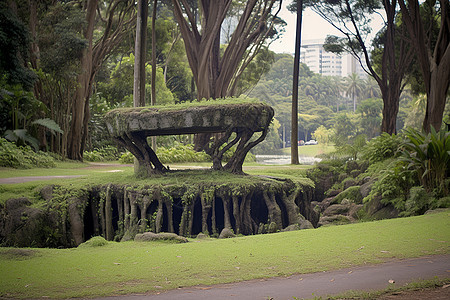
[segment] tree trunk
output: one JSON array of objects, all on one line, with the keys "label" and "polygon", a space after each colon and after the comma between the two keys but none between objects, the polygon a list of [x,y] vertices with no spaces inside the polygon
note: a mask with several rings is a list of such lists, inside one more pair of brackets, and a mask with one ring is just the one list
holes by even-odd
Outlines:
[{"label": "tree trunk", "polygon": [[[86,27],[83,35],[88,43],[80,61],[80,72],[78,76],[77,84],[73,102],[71,108],[71,120],[67,152],[67,156],[71,159],[78,160],[82,160],[86,140],[88,135],[89,109],[89,102],[96,73],[107,55],[118,45],[134,20],[134,2],[119,0],[109,2],[106,10],[108,14],[106,18],[103,34],[99,40],[93,42],[94,32],[94,28],[96,28],[98,19],[104,21],[104,18],[97,18],[97,12],[102,12],[98,7],[98,0],[87,0],[83,8],[86,13]],[[120,9],[120,12],[116,13],[116,9]]]},{"label": "tree trunk", "polygon": [[299,164],[298,151],[298,93],[299,71],[300,57],[301,37],[302,15],[303,4],[303,0],[297,0],[297,16],[296,29],[295,52],[294,60],[293,81],[292,103],[291,114],[291,164]]},{"label": "tree trunk", "polygon": [[408,6],[407,7],[404,0],[399,0],[403,21],[408,30],[409,36],[412,40],[414,49],[420,65],[427,95],[427,106],[424,120],[423,127],[426,132],[430,132],[431,125],[438,131],[441,126],[450,80],[450,3],[446,0],[439,0],[440,6],[440,30],[436,41],[434,45],[434,49],[430,49],[430,37],[426,36],[426,32],[421,17],[419,1],[415,0],[408,0]]},{"label": "tree trunk", "polygon": [[[275,1],[261,1],[258,14],[252,14],[253,10],[257,4],[257,0],[247,1],[245,8],[229,43],[222,57],[220,53],[220,33],[222,25],[232,1],[228,0],[207,0],[199,2],[202,15],[201,26],[198,26],[196,18],[188,2],[183,0],[172,0],[174,7],[174,14],[178,22],[184,42],[189,63],[197,89],[197,100],[232,96],[230,83],[239,72],[239,68],[246,50],[254,43],[262,43],[272,27],[267,24],[271,10]],[[199,134],[195,136],[194,144],[197,151],[204,150],[211,135]]]},{"label": "tree trunk", "polygon": [[450,44],[447,48],[445,59],[448,61],[441,60],[441,64],[432,69],[430,73],[431,80],[430,81],[430,86],[429,93],[427,93],[427,103],[425,116],[423,126],[426,132],[430,132],[432,126],[436,131],[439,131],[441,127],[443,118],[443,113],[445,108],[447,96],[447,92],[449,88],[450,79]]},{"label": "tree trunk", "polygon": [[151,105],[156,105],[156,72],[157,68],[156,63],[156,29],[155,27],[156,23],[157,1],[158,0],[154,0],[153,6],[152,19],[152,66],[151,87]]},{"label": "tree trunk", "polygon": [[70,137],[68,149],[68,158],[75,160],[82,160],[84,150],[82,147],[84,132],[85,118],[89,118],[85,114],[86,101],[89,99],[91,91],[92,62],[93,50],[93,36],[98,0],[88,0],[86,6],[86,20],[87,26],[83,36],[89,42],[83,53],[81,60],[81,71],[78,77],[78,83],[76,90],[72,108],[72,121],[69,135]]},{"label": "tree trunk", "polygon": [[[381,131],[387,133],[391,135],[396,133],[396,124],[397,116],[399,109],[399,100],[400,96],[401,88],[397,86],[393,80],[388,87],[384,87],[381,91],[382,92],[383,104],[382,115],[383,115],[381,127]],[[397,84],[401,84],[401,82],[397,82]]]},{"label": "tree trunk", "polygon": [[148,0],[138,0],[138,8],[136,24],[135,56],[134,69],[134,77],[133,100],[133,106],[138,107],[145,106],[145,74],[146,52],[147,25],[148,13]]}]

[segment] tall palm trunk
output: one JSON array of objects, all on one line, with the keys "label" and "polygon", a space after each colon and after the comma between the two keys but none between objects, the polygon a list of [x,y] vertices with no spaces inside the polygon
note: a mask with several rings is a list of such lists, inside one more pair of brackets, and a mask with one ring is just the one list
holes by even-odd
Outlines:
[{"label": "tall palm trunk", "polygon": [[302,14],[303,0],[297,0],[297,15],[296,30],[295,53],[294,59],[293,82],[292,102],[291,121],[291,164],[299,164],[298,153],[298,94],[299,70],[300,58],[301,36]]}]

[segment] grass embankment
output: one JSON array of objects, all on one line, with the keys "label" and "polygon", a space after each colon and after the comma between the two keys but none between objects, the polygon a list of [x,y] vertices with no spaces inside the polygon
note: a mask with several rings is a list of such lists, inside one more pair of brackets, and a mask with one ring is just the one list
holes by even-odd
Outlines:
[{"label": "grass embankment", "polygon": [[449,253],[450,223],[449,210],[441,213],[407,218],[395,219],[266,235],[249,236],[223,240],[211,239],[191,242],[186,244],[171,244],[159,242],[144,243],[132,242],[118,243],[110,242],[106,246],[94,248],[82,247],[71,249],[33,249],[25,255],[16,249],[4,248],[0,250],[0,297],[28,298],[49,297],[88,297],[120,294],[153,292],[185,286],[206,285],[276,276],[286,276],[296,273],[310,273],[360,265],[380,263],[395,258],[406,258]]},{"label": "grass embankment", "polygon": [[[171,184],[180,184],[225,183],[231,183],[242,184],[255,182],[261,180],[252,176],[235,175],[225,172],[214,171],[210,170],[210,164],[170,164],[170,170],[193,168],[190,170],[176,171],[170,172],[162,176],[155,176],[143,179],[134,177],[134,167],[117,164],[92,164],[71,162],[65,163],[58,163],[58,167],[49,169],[41,168],[23,170],[19,169],[2,168],[0,174],[0,178],[36,176],[85,175],[81,177],[68,179],[64,178],[55,178],[50,180],[32,181],[23,183],[11,184],[0,184],[0,203],[4,203],[8,199],[12,198],[25,197],[31,200],[37,197],[39,191],[43,186],[51,184],[65,186],[71,186],[71,188],[85,188],[90,185],[117,184],[129,183],[134,185]],[[244,171],[251,175],[265,175],[290,179],[301,182],[307,185],[313,185],[312,181],[306,178],[304,171],[312,166],[293,165],[277,166],[262,166],[255,163],[252,163],[244,167]]]}]

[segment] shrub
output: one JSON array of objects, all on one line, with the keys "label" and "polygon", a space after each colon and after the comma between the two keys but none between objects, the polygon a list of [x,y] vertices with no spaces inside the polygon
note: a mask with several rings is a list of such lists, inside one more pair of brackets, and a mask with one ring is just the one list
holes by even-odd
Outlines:
[{"label": "shrub", "polygon": [[393,160],[388,164],[373,164],[379,166],[383,166],[378,171],[377,175],[373,173],[378,180],[375,181],[369,194],[366,198],[363,199],[363,202],[371,201],[374,197],[379,196],[381,197],[381,203],[385,205],[392,204],[398,211],[404,211],[406,206],[405,205],[410,188],[418,183],[412,177],[410,172],[405,172],[405,164],[397,160]]},{"label": "shrub", "polygon": [[177,146],[169,148],[161,147],[157,148],[156,153],[161,162],[167,164],[167,163],[190,162],[205,162],[210,161],[210,157],[204,152],[199,152],[195,151],[193,145],[189,144],[190,145],[184,145],[178,144]]},{"label": "shrub", "polygon": [[133,164],[134,162],[134,155],[130,152],[126,151],[128,152],[123,153],[119,159],[119,162],[122,164]]},{"label": "shrub", "polygon": [[0,167],[23,168],[30,168],[37,167],[50,168],[56,166],[54,158],[50,154],[40,151],[34,152],[30,146],[16,146],[15,144],[8,141],[6,139],[0,138]]},{"label": "shrub", "polygon": [[423,214],[429,208],[431,201],[432,197],[425,190],[422,186],[416,186],[411,188],[409,192],[409,196],[405,203],[405,211],[401,212],[399,216],[407,216]]},{"label": "shrub", "polygon": [[398,149],[400,148],[401,140],[399,136],[395,135],[391,135],[384,133],[379,136],[370,140],[365,146],[362,151],[362,159],[368,160],[370,164],[381,161],[385,160],[385,159],[397,156],[399,155]]},{"label": "shrub", "polygon": [[94,237],[79,245],[79,247],[99,247],[104,246],[108,244],[108,241],[103,238],[104,237],[98,236],[94,236]]},{"label": "shrub", "polygon": [[342,200],[347,199],[354,203],[358,204],[362,202],[362,196],[360,190],[360,186],[351,186],[344,191],[340,193],[335,197],[334,202],[339,203],[343,202],[342,201]]},{"label": "shrub", "polygon": [[427,134],[418,131],[414,129],[407,129],[406,134],[407,140],[402,144],[403,150],[401,153],[401,159],[407,163],[407,168],[418,176],[419,180],[427,192],[433,192],[435,196],[440,197],[447,196],[449,191],[447,182],[448,170],[450,162],[450,132],[443,130],[437,132],[431,127],[431,132]]},{"label": "shrub", "polygon": [[97,148],[92,151],[84,151],[83,156],[84,160],[93,162],[110,161],[114,161],[120,159],[120,154],[117,148],[117,147],[112,146],[108,145],[110,146],[106,146],[99,148]]},{"label": "shrub", "polygon": [[[210,157],[204,152],[198,152],[193,150],[193,145],[178,145],[175,147],[166,148],[164,147],[158,147],[156,151],[157,156],[163,164],[171,163],[188,162],[205,162],[210,161]],[[124,164],[129,164],[134,162],[134,155],[129,152],[125,152],[119,159],[119,161]]]}]

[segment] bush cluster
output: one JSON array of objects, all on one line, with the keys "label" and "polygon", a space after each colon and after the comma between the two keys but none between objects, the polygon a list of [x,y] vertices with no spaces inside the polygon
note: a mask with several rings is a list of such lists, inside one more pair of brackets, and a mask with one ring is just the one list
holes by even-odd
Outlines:
[{"label": "bush cluster", "polygon": [[[163,164],[173,163],[188,162],[206,162],[210,161],[210,157],[203,151],[202,152],[198,152],[193,149],[193,145],[182,145],[180,144],[176,146],[168,148],[162,147],[158,147],[156,151],[157,156]],[[123,164],[132,164],[134,161],[134,156],[131,152],[123,153],[119,159],[119,162]]]},{"label": "bush cluster", "polygon": [[[165,147],[158,147],[156,151],[155,151],[158,157],[163,164],[173,163],[196,162],[211,162],[210,156],[203,151],[199,152],[195,151],[192,144],[185,145],[177,144],[176,146],[167,148]],[[134,160],[134,156],[130,152],[126,152],[119,157],[119,162],[125,164],[131,164]],[[234,153],[235,149],[234,146],[224,154],[223,159],[224,162],[228,161]],[[252,162],[256,161],[256,156],[249,152],[246,157],[245,162]]]},{"label": "bush cluster", "polygon": [[93,151],[84,151],[83,156],[84,160],[93,162],[114,161],[120,159],[121,155],[118,150],[117,147],[113,146],[105,146],[103,147],[94,149]]},{"label": "bush cluster", "polygon": [[162,147],[158,147],[156,151],[157,156],[158,156],[162,163],[169,163],[190,162],[206,162],[210,161],[210,158],[204,151],[200,152],[195,151],[193,145],[189,144],[190,145],[182,145],[180,144],[176,146],[168,148]]},{"label": "bush cluster", "polygon": [[30,146],[18,146],[14,143],[10,142],[3,138],[0,138],[0,167],[21,168],[30,168],[37,167],[50,168],[56,166],[55,159],[49,154],[45,152],[39,151],[35,152]]},{"label": "bush cluster", "polygon": [[[364,184],[366,193],[363,200],[368,211],[379,204],[393,208],[397,211],[399,216],[406,216],[424,214],[427,210],[450,206],[449,188],[450,184],[449,174],[450,154],[450,134],[448,130],[443,130],[436,132],[433,128],[429,134],[409,129],[398,135],[389,135],[385,133],[378,137],[374,138],[358,149],[357,155],[329,155],[340,159],[324,160],[313,169],[308,172],[308,176],[316,183],[316,190],[324,187],[324,195],[335,195],[340,193],[336,198],[340,197],[344,190],[350,183],[355,190]],[[366,183],[371,183],[367,195],[367,187]],[[353,201],[361,200],[351,196]]]}]

